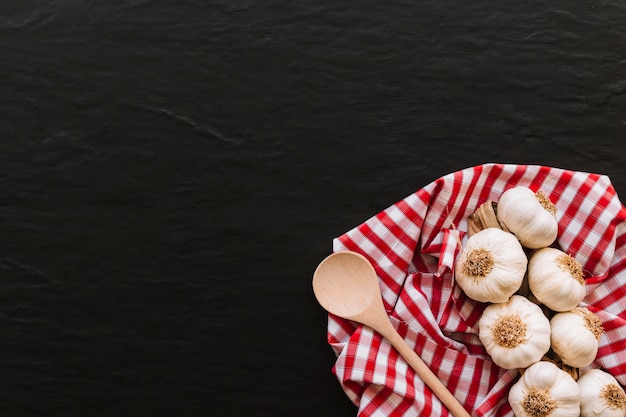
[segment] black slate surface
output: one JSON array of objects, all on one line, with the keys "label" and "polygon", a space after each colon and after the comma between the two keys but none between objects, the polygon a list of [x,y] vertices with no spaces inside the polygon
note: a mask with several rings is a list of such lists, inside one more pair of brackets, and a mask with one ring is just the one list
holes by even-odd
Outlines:
[{"label": "black slate surface", "polygon": [[388,1],[383,2],[213,1],[118,0],[109,2],[56,0],[8,2],[0,6],[0,132],[0,413],[9,416],[351,416],[357,413],[330,372],[334,356],[325,339],[326,316],[313,297],[310,283],[315,265],[331,251],[331,239],[444,174],[484,162],[542,164],[609,175],[619,195],[625,195],[626,5],[619,1],[536,2]]}]

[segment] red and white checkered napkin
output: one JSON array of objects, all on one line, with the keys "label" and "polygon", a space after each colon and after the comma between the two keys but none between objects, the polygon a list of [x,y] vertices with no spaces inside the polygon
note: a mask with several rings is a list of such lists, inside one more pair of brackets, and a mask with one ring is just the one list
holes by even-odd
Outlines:
[{"label": "red and white checkered napkin", "polygon": [[[626,212],[607,176],[540,166],[485,164],[446,175],[386,209],[333,241],[333,251],[351,250],[365,255],[372,263],[378,275],[385,306],[392,321],[398,331],[473,416],[514,416],[507,402],[508,390],[518,377],[518,370],[504,370],[493,364],[477,337],[477,322],[486,305],[468,299],[456,285],[453,278],[454,260],[467,236],[467,217],[486,200],[497,201],[505,189],[518,185],[545,192],[557,206],[559,226],[558,243],[561,249],[575,257],[583,266],[586,275],[588,292],[583,302],[602,319],[606,333],[601,337],[598,356],[592,367],[601,367],[615,376],[622,385],[626,385]],[[445,416],[449,413],[391,346],[372,330],[330,314],[328,324],[328,340],[338,357],[333,370],[349,398],[358,406],[358,416]]]}]

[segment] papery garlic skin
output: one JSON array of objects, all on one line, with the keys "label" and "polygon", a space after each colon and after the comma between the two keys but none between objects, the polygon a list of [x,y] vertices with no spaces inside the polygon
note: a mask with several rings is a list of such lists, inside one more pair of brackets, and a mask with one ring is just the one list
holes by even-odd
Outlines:
[{"label": "papery garlic skin", "polygon": [[499,222],[517,237],[524,247],[535,249],[549,246],[556,240],[558,229],[558,222],[556,218],[556,208],[544,194],[536,193],[526,187],[518,186],[506,190],[500,197],[497,203],[496,214]]},{"label": "papery garlic skin", "polygon": [[603,331],[599,318],[589,310],[580,307],[571,311],[558,313],[554,315],[550,321],[551,333],[551,346],[554,351],[561,359],[563,363],[572,367],[579,368],[585,367],[589,365],[593,362],[597,355],[599,344],[599,338]]},{"label": "papery garlic skin", "polygon": [[507,301],[521,286],[526,270],[528,260],[522,246],[512,234],[496,228],[487,228],[476,233],[470,237],[457,258],[455,265],[455,279],[460,288],[465,292],[467,296],[477,301],[498,303]]},{"label": "papery garlic skin", "polygon": [[569,311],[579,305],[586,294],[586,289],[581,266],[576,260],[559,249],[553,248],[542,248],[531,254],[528,263],[528,283],[531,291],[540,303],[557,312]]},{"label": "papery garlic skin", "polygon": [[599,369],[590,369],[581,375],[577,382],[580,390],[581,413],[580,417],[622,417],[626,416],[626,394],[616,379],[611,374]]},{"label": "papery garlic skin", "polygon": [[506,369],[525,368],[540,360],[548,351],[550,347],[550,323],[539,306],[520,295],[513,295],[507,302],[492,304],[486,307],[478,323],[479,329],[479,338],[495,364]]},{"label": "papery garlic skin", "polygon": [[558,368],[555,364],[545,361],[540,361],[528,367],[520,378],[511,388],[508,395],[509,402],[516,417],[578,417],[580,412],[580,390],[576,381],[567,373]]}]

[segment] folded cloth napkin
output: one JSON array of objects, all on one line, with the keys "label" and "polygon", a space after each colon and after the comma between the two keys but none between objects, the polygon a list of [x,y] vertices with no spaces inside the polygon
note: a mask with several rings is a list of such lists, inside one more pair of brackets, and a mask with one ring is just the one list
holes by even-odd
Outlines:
[{"label": "folded cloth napkin", "polygon": [[[542,190],[557,207],[559,227],[557,242],[560,248],[577,259],[584,268],[588,292],[582,303],[601,318],[605,331],[600,340],[599,352],[591,367],[599,367],[614,375],[622,385],[626,385],[626,211],[607,176],[533,165],[486,164],[458,171],[440,178],[333,240],[333,252],[348,250],[360,253],[369,259],[377,273],[385,307],[396,329],[473,416],[514,416],[507,400],[508,391],[519,375],[518,371],[499,368],[490,359],[477,336],[477,322],[486,305],[467,298],[454,281],[454,261],[467,237],[467,219],[479,205],[488,200],[497,201],[504,190],[514,186],[526,186],[535,191]],[[447,416],[447,410],[390,345],[371,329],[329,314],[327,339],[337,356],[333,370],[346,394],[358,408],[358,416]]]}]

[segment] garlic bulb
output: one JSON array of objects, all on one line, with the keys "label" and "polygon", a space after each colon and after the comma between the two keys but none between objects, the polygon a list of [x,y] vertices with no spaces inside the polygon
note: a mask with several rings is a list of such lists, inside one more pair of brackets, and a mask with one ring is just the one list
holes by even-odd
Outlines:
[{"label": "garlic bulb", "polygon": [[513,295],[507,302],[492,304],[486,307],[478,323],[479,329],[479,338],[495,364],[506,369],[525,368],[538,361],[547,353],[550,347],[550,323],[539,306],[520,295]]},{"label": "garlic bulb", "polygon": [[510,389],[508,399],[516,417],[578,417],[580,410],[579,386],[571,376],[550,362],[540,361],[528,367],[520,378]]},{"label": "garlic bulb", "polygon": [[519,289],[525,274],[528,260],[521,245],[513,235],[496,228],[488,228],[475,233],[470,237],[457,258],[455,266],[455,279],[460,288],[465,292],[468,297],[481,302],[504,302]]},{"label": "garlic bulb", "polygon": [[497,203],[496,215],[501,224],[518,238],[524,247],[535,249],[549,246],[555,241],[558,231],[558,222],[556,218],[556,206],[541,192],[535,193],[528,188],[519,186],[507,190],[500,197]]},{"label": "garlic bulb", "polygon": [[626,416],[626,394],[624,390],[612,375],[599,369],[590,369],[583,374],[577,381],[580,391],[580,399],[581,417],[622,417]]},{"label": "garlic bulb", "polygon": [[558,313],[550,320],[551,332],[551,345],[553,350],[561,359],[564,364],[574,367],[579,368],[587,366],[591,364],[597,355],[600,335],[604,332],[600,318],[585,308],[579,307],[571,311]]},{"label": "garlic bulb", "polygon": [[544,248],[538,250],[531,255],[528,264],[528,278],[529,288],[539,302],[544,304],[549,308],[558,312],[568,311],[576,307],[582,300],[586,294],[585,282],[581,264],[571,256],[556,248]]}]

